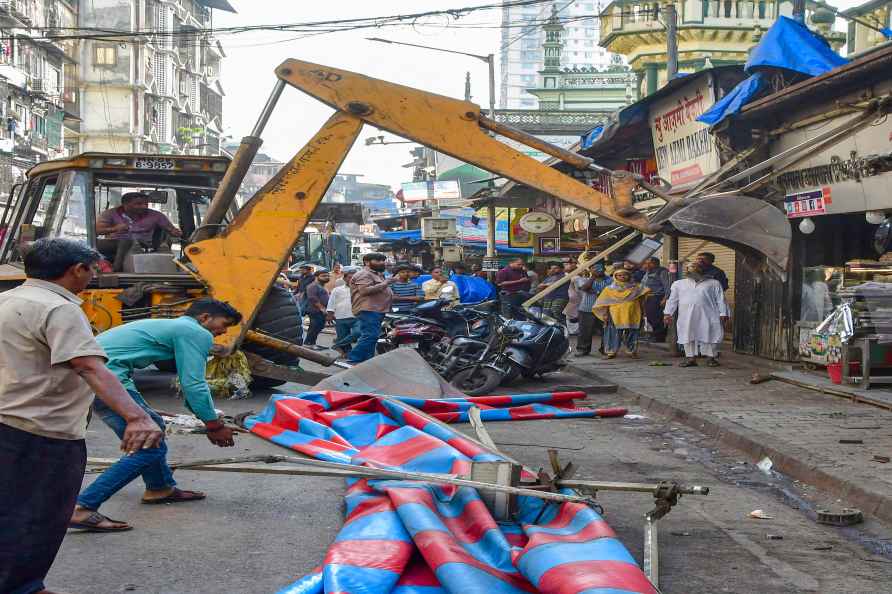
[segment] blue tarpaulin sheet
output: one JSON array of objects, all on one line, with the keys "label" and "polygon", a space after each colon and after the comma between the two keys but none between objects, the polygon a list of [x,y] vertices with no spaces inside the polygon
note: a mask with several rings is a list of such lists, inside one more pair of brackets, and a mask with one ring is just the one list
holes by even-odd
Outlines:
[{"label": "blue tarpaulin sheet", "polygon": [[474,276],[451,274],[450,279],[458,288],[461,303],[477,303],[491,299],[494,299],[496,294],[495,287],[485,279]]},{"label": "blue tarpaulin sheet", "polygon": [[711,125],[715,125],[727,117],[737,113],[767,85],[764,69],[779,68],[810,76],[819,76],[849,62],[833,50],[824,38],[808,29],[805,25],[787,17],[781,16],[753,49],[744,69],[751,76],[740,83],[727,95],[699,117],[698,121]]}]

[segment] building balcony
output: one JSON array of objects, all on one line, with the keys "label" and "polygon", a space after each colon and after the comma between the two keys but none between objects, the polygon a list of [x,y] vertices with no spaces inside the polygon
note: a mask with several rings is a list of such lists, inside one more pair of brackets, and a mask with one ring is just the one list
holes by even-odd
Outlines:
[{"label": "building balcony", "polygon": [[8,26],[14,26],[26,28],[30,27],[33,22],[35,11],[35,6],[33,0],[0,0],[0,24]]},{"label": "building balcony", "polygon": [[509,125],[535,135],[580,135],[587,132],[599,124],[606,122],[613,110],[597,111],[558,111],[536,110],[512,110],[496,110],[494,118],[497,122]]},{"label": "building balcony", "polygon": [[[792,11],[792,2],[788,0],[781,2],[774,0],[686,0],[677,4],[679,33],[686,29],[713,30],[738,30],[748,32],[759,26],[763,31],[770,27],[779,15]],[[665,43],[664,8],[658,3],[638,4],[616,1],[608,5],[600,15],[600,46],[623,54],[624,43],[618,43],[621,39],[634,37],[636,45]]]}]

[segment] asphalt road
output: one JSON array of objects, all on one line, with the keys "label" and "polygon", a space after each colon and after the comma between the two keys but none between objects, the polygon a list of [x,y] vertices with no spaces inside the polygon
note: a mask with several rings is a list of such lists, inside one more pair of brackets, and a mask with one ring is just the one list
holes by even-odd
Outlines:
[{"label": "asphalt road", "polygon": [[[548,467],[546,447],[560,447],[561,457],[580,467],[577,476],[601,480],[646,482],[668,479],[711,487],[709,497],[686,497],[661,523],[661,589],[665,594],[762,593],[878,594],[892,592],[892,532],[870,520],[856,530],[831,528],[814,523],[810,509],[822,496],[779,477],[768,477],[731,451],[717,451],[707,439],[693,431],[652,418],[488,423],[489,431],[502,450],[528,465]],[[341,479],[211,473],[182,470],[176,473],[182,487],[207,491],[209,498],[203,502],[158,506],[140,505],[141,483],[133,482],[100,510],[113,518],[127,519],[136,528],[127,534],[68,534],[47,583],[70,594],[136,592],[149,594],[273,593],[318,565],[341,525]],[[609,522],[638,561],[642,560],[643,514],[652,507],[648,495],[605,493],[599,496]],[[221,451],[200,435],[174,435],[169,438],[172,459],[205,458],[284,451],[251,435],[239,435],[237,447]],[[145,378],[141,385],[150,402],[164,410],[183,409],[167,387],[171,376],[156,374]],[[117,443],[111,431],[98,422],[91,425],[87,443],[91,456],[115,457]],[[250,400],[218,402],[218,407],[230,414],[263,407],[267,395],[259,394]],[[518,391],[537,391],[576,380],[565,376],[544,384],[521,386]],[[598,405],[626,404],[616,395],[593,396]],[[759,508],[773,519],[757,520],[748,515]],[[302,387],[291,384],[282,390],[298,392]]]}]

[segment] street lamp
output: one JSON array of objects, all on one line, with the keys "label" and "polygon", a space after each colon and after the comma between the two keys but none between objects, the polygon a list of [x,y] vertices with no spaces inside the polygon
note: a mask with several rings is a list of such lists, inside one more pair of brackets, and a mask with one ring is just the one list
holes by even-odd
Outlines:
[{"label": "street lamp", "polygon": [[[381,38],[373,37],[365,39],[371,41],[396,45],[400,45],[442,52],[467,56],[480,60],[488,64],[489,82],[489,110],[488,117],[495,120],[495,83],[494,54],[482,55],[423,45],[389,40]],[[486,256],[489,258],[494,258],[496,254],[495,245],[495,231],[496,223],[494,206],[490,205],[487,209],[488,230],[487,237]]]},{"label": "street lamp", "polygon": [[374,37],[365,39],[376,42],[413,47],[446,53],[462,55],[478,59],[488,64],[489,74],[489,118],[494,118],[495,104],[495,83],[494,54],[482,55],[429,46],[404,42],[395,41]]}]

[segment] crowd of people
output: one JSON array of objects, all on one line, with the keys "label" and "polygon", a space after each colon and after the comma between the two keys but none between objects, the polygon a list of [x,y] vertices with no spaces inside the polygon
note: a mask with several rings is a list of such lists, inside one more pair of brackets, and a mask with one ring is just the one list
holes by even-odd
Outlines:
[{"label": "crowd of people", "polygon": [[599,264],[575,278],[571,286],[577,292],[578,329],[576,357],[584,357],[591,353],[594,335],[601,334],[601,342],[598,351],[608,359],[614,358],[624,349],[631,358],[638,358],[638,344],[642,329],[648,326],[653,342],[664,342],[673,326],[677,343],[683,348],[685,356],[680,367],[697,366],[697,356],[706,357],[707,366],[718,366],[718,351],[730,313],[724,294],[728,287],[728,278],[715,264],[715,255],[704,251],[685,267],[684,278],[673,282],[669,270],[662,266],[658,257],[649,257],[641,267],[629,261],[615,263],[610,271]]},{"label": "crowd of people", "polygon": [[386,313],[406,311],[425,301],[442,300],[451,303],[461,301],[482,301],[495,296],[495,290],[479,267],[469,269],[458,262],[449,270],[437,265],[426,272],[419,266],[408,263],[398,263],[388,266],[385,254],[377,253],[364,254],[362,267],[334,265],[331,271],[308,264],[300,266],[294,279],[282,278],[280,282],[294,292],[302,316],[308,316],[309,324],[304,340],[304,345],[315,346],[319,333],[327,323],[333,324],[337,336],[331,347],[340,352],[348,364],[357,364],[374,356],[382,322]]},{"label": "crowd of people", "polygon": [[332,270],[303,265],[294,281],[282,281],[294,291],[302,313],[310,319],[304,343],[313,346],[326,323],[333,324],[337,335],[333,347],[352,365],[373,357],[385,313],[408,311],[423,301],[474,302],[499,297],[503,315],[510,318],[532,294],[552,288],[536,306],[540,312],[566,325],[570,333],[577,336],[576,357],[590,356],[596,336],[601,338],[597,351],[611,360],[622,351],[637,359],[641,331],[647,328],[653,342],[665,342],[672,327],[686,355],[682,367],[697,365],[697,356],[707,356],[707,365],[718,366],[718,348],[729,311],[723,295],[729,284],[726,274],[714,264],[716,256],[705,251],[686,267],[684,278],[673,282],[672,276],[656,257],[650,257],[640,265],[627,260],[613,263],[608,269],[601,262],[568,281],[564,279],[578,268],[576,260],[548,262],[542,278],[517,257],[496,273],[492,284],[478,264],[469,269],[459,262],[449,270],[437,265],[426,271],[410,262],[388,265],[385,255],[378,253],[365,254],[362,267],[336,265]]}]

